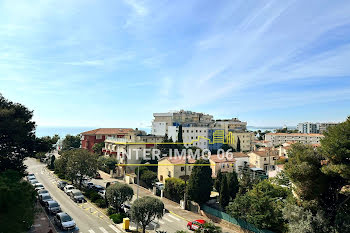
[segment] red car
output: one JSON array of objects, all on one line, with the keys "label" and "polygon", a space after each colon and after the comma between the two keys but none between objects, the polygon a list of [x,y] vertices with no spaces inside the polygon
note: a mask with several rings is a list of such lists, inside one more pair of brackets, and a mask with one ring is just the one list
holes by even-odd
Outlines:
[{"label": "red car", "polygon": [[196,221],[188,222],[187,227],[189,230],[196,230],[200,228],[202,224],[203,225],[205,222],[205,220],[194,220]]}]

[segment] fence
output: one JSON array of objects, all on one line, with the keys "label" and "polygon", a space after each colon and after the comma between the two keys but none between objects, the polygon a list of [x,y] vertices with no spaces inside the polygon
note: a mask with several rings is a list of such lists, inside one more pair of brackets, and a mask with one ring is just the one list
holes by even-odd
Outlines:
[{"label": "fence", "polygon": [[244,221],[244,220],[237,219],[229,215],[228,214],[205,205],[201,205],[201,210],[209,214],[224,220],[233,224],[237,225],[242,228],[250,231],[256,233],[273,233],[272,231],[266,230],[261,230],[255,227],[254,225]]}]

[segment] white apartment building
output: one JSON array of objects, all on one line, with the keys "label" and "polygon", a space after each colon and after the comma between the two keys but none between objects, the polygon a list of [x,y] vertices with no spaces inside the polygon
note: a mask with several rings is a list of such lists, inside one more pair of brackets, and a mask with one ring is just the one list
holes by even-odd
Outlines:
[{"label": "white apartment building", "polygon": [[265,140],[267,141],[271,141],[274,146],[284,144],[282,143],[291,142],[299,142],[303,144],[320,144],[320,139],[324,137],[324,135],[320,134],[313,134],[293,133],[289,133],[291,134],[285,133],[269,133],[265,135]]},{"label": "white apartment building", "polygon": [[[206,127],[182,127],[182,132],[183,142],[185,145],[198,147],[202,149],[208,149],[208,145],[209,141],[207,140],[208,136],[208,128]],[[171,138],[174,142],[178,141],[178,133],[179,127],[177,126],[169,126],[168,129],[168,138]]]},{"label": "white apartment building", "polygon": [[305,122],[303,123],[299,123],[298,126],[298,131],[301,133],[307,133],[309,134],[314,133],[318,133],[323,134],[326,130],[327,132],[328,127],[334,126],[340,123],[334,123],[330,122],[326,123],[319,123]]},{"label": "white apartment building", "polygon": [[152,123],[152,129],[151,134],[159,136],[165,136],[168,132],[168,126],[172,126],[173,124],[173,113],[168,112],[170,113],[153,113],[154,119]]}]

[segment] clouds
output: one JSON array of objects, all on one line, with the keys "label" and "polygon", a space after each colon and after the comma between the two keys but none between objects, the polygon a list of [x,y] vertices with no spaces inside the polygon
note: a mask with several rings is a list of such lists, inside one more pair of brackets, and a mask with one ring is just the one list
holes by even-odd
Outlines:
[{"label": "clouds", "polygon": [[[252,1],[247,0],[214,2],[210,1],[148,1],[124,0],[119,2],[103,1],[65,1],[58,3],[54,1],[40,1],[30,4],[26,1],[16,4],[11,1],[2,1],[0,7],[0,91],[17,101],[39,108],[40,121],[50,122],[50,106],[42,95],[60,92],[59,97],[51,96],[57,106],[63,107],[65,102],[70,101],[70,109],[83,107],[86,114],[105,109],[100,100],[115,100],[118,107],[110,107],[105,122],[122,121],[125,114],[117,114],[119,108],[128,109],[128,113],[134,116],[134,122],[152,118],[152,112],[183,108],[209,112],[215,115],[235,116],[241,112],[248,119],[267,109],[276,114],[287,107],[296,109],[302,106],[310,106],[310,110],[330,101],[348,101],[349,93],[345,87],[340,87],[334,83],[348,84],[350,69],[347,62],[350,58],[350,6],[346,1],[304,1],[300,0],[278,1],[274,0]],[[71,116],[68,111],[62,115],[64,125],[76,124],[82,116]],[[305,120],[303,113],[299,113],[294,122]],[[313,98],[296,98],[302,94]],[[257,103],[263,100],[263,108]],[[275,119],[282,124],[284,119]],[[81,95],[85,95],[83,105]]]}]

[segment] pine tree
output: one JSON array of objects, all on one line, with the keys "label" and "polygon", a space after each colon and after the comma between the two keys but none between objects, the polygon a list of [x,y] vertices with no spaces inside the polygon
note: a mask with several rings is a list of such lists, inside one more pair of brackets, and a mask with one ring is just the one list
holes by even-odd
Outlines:
[{"label": "pine tree", "polygon": [[178,141],[179,143],[183,143],[183,138],[182,129],[182,125],[180,125],[178,131]]},{"label": "pine tree", "polygon": [[236,195],[238,192],[239,188],[239,184],[237,176],[237,173],[235,171],[231,171],[233,172],[227,174],[227,181],[228,185],[229,195],[232,199],[235,199]]},{"label": "pine tree", "polygon": [[223,175],[221,171],[222,170],[219,170],[216,177],[214,184],[214,187],[217,192],[220,192],[221,184]]}]

